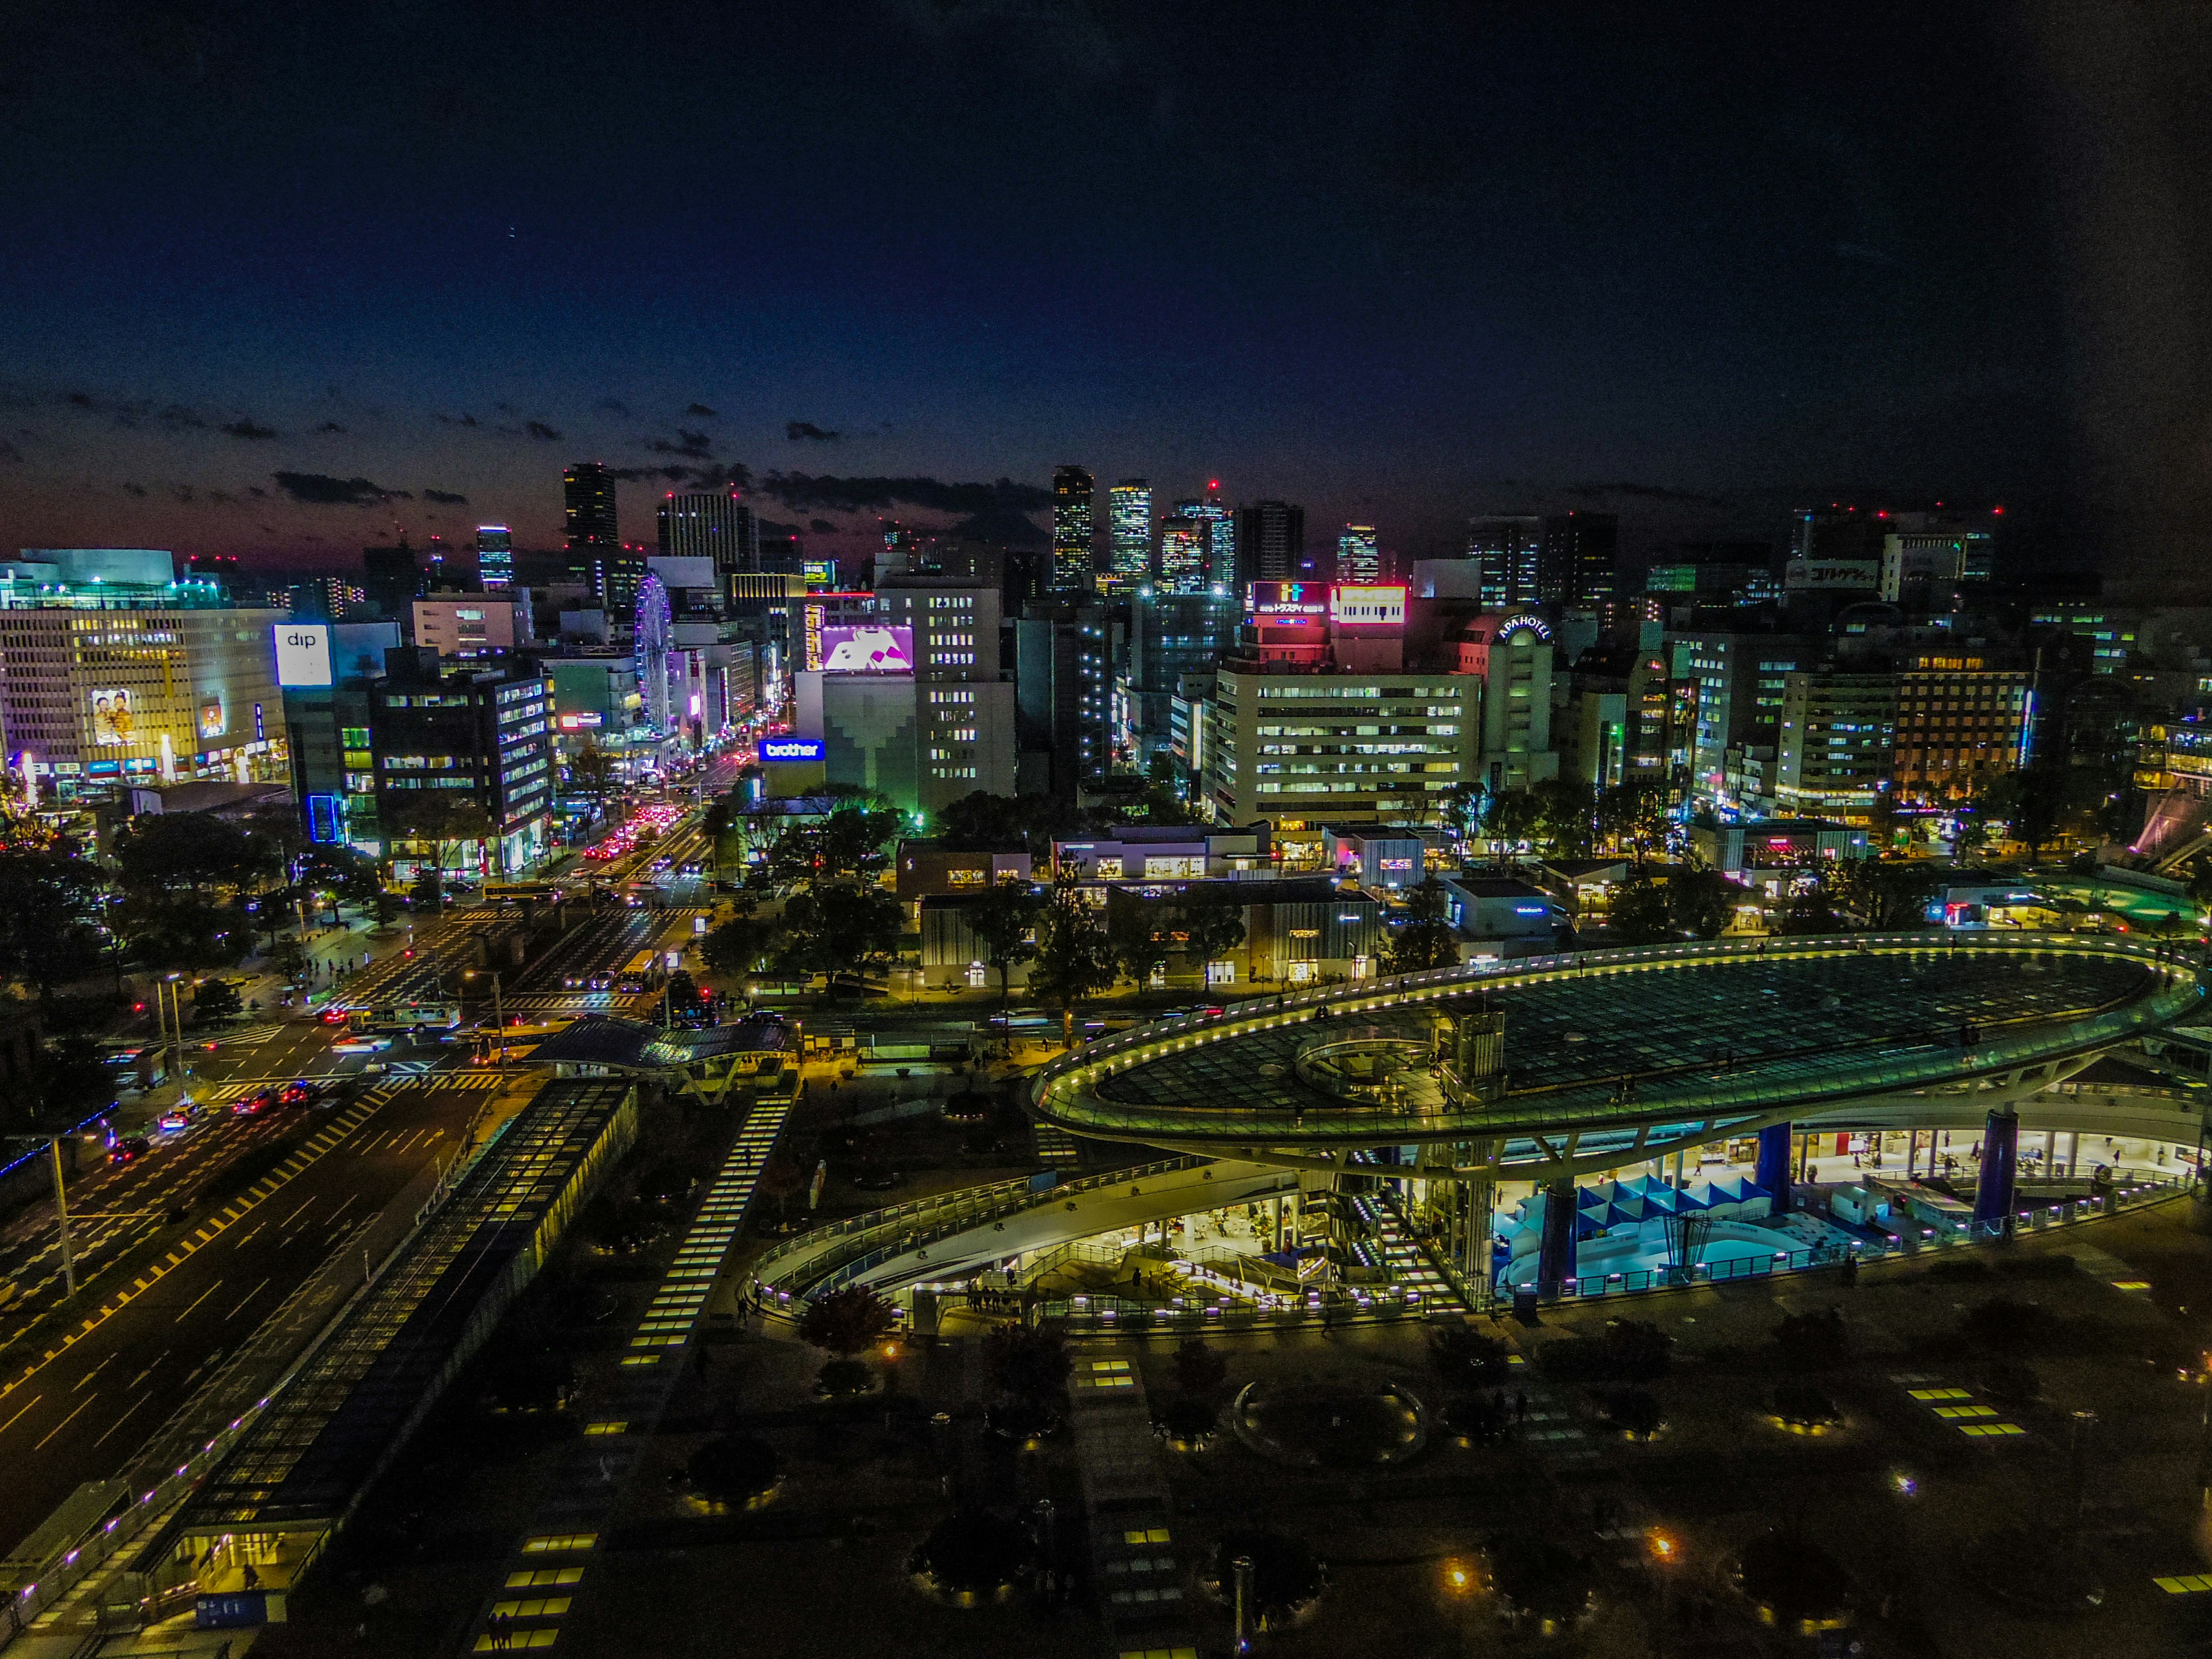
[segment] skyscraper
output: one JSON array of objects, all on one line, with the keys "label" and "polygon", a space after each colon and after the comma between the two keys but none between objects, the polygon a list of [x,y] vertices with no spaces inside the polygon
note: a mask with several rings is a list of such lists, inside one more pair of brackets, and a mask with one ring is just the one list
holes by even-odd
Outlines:
[{"label": "skyscraper", "polygon": [[1338,539],[1336,580],[1353,584],[1374,584],[1381,581],[1382,571],[1377,536],[1372,526],[1347,524]]},{"label": "skyscraper", "polygon": [[1488,610],[1535,602],[1538,596],[1538,570],[1543,539],[1543,520],[1532,515],[1476,517],[1469,525],[1468,557],[1480,566],[1478,580],[1480,602]]},{"label": "skyscraper", "polygon": [[1200,587],[1219,586],[1225,593],[1235,590],[1237,583],[1237,528],[1235,514],[1222,503],[1218,495],[1210,494],[1203,499],[1187,500],[1176,505],[1176,514],[1199,523],[1203,532],[1205,548]]},{"label": "skyscraper", "polygon": [[513,540],[509,527],[504,525],[483,525],[477,529],[477,550],[480,585],[486,590],[503,589],[512,586],[514,573]]},{"label": "skyscraper", "polygon": [[1065,465],[1055,468],[1053,489],[1054,587],[1063,592],[1088,594],[1095,589],[1092,556],[1094,480],[1091,474],[1080,466]]},{"label": "skyscraper", "polygon": [[617,520],[616,483],[604,463],[575,463],[564,471],[566,546],[569,553],[595,558],[620,551]]},{"label": "skyscraper", "polygon": [[1588,607],[1610,602],[1616,597],[1619,528],[1618,515],[1573,511],[1544,520],[1544,536],[1538,564],[1538,597],[1543,603]]},{"label": "skyscraper", "polygon": [[668,494],[656,509],[657,547],[661,556],[713,558],[716,574],[757,572],[761,567],[757,520],[733,489],[716,493]]},{"label": "skyscraper", "polygon": [[1112,592],[1132,591],[1143,584],[1150,577],[1152,554],[1152,495],[1146,479],[1128,477],[1114,486],[1109,493],[1110,581]]},{"label": "skyscraper", "polygon": [[1264,501],[1235,510],[1235,532],[1237,589],[1255,580],[1295,580],[1304,576],[1305,542],[1304,507],[1279,501]]},{"label": "skyscraper", "polygon": [[1158,590],[1166,593],[1198,593],[1207,586],[1208,522],[1180,512],[1162,520],[1160,568]]}]

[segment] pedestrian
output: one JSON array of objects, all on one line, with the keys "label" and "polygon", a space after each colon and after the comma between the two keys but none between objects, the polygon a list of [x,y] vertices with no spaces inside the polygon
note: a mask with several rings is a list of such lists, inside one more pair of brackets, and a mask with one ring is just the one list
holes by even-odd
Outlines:
[{"label": "pedestrian", "polygon": [[1525,1425],[1528,1413],[1528,1398],[1525,1389],[1518,1389],[1516,1395],[1516,1419],[1521,1425]]}]

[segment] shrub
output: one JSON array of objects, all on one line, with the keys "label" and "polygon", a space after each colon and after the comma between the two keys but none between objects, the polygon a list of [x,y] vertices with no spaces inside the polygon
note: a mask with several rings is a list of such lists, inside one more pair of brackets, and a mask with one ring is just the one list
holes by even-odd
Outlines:
[{"label": "shrub", "polygon": [[1506,1380],[1509,1369],[1507,1345],[1498,1339],[1455,1322],[1432,1327],[1428,1340],[1431,1360],[1443,1382],[1453,1389],[1471,1389],[1501,1386]]},{"label": "shrub", "polygon": [[1023,1444],[1048,1434],[1059,1425],[1059,1416],[1044,1403],[1012,1396],[993,1403],[986,1411],[986,1425],[993,1433]]},{"label": "shrub", "polygon": [[940,1588],[951,1592],[990,1593],[1016,1581],[1026,1569],[1031,1558],[1031,1540],[1023,1529],[1012,1522],[983,1511],[962,1511],[937,1524],[908,1560],[909,1571],[927,1577]]},{"label": "shrub", "polygon": [[1744,1549],[1740,1563],[1743,1589],[1753,1600],[1771,1610],[1778,1624],[1789,1630],[1808,1622],[1817,1624],[1841,1616],[1848,1609],[1851,1588],[1850,1577],[1834,1560],[1799,1531],[1775,1528],[1753,1540]]},{"label": "shrub", "polygon": [[1501,1613],[1513,1623],[1528,1617],[1552,1625],[1569,1624],[1588,1612],[1595,1590],[1594,1570],[1589,1558],[1528,1533],[1512,1533],[1494,1538],[1486,1550]]},{"label": "shrub", "polygon": [[811,1304],[799,1322],[798,1334],[807,1343],[847,1359],[863,1351],[894,1328],[896,1316],[892,1305],[866,1286],[854,1285],[841,1289]]},{"label": "shrub", "polygon": [[872,1383],[874,1375],[864,1363],[849,1358],[833,1358],[823,1364],[817,1374],[817,1382],[822,1392],[830,1395],[850,1395],[866,1392]]},{"label": "shrub", "polygon": [[1961,1320],[1961,1330],[1968,1339],[1984,1347],[2007,1352],[2020,1352],[2043,1345],[2055,1334],[2056,1322],[2049,1311],[2035,1303],[1996,1296],[1970,1309]]},{"label": "shrub", "polygon": [[1510,1420],[1510,1413],[1501,1397],[1486,1395],[1471,1395],[1451,1401],[1443,1413],[1444,1425],[1452,1432],[1478,1443],[1489,1443],[1503,1437]]},{"label": "shrub", "polygon": [[2022,1362],[1999,1359],[1982,1366],[1977,1378],[1982,1389],[1995,1398],[2017,1403],[2033,1402],[2039,1395],[2040,1379],[2033,1367]]},{"label": "shrub", "polygon": [[1189,1395],[1175,1395],[1156,1415],[1156,1426],[1170,1440],[1187,1443],[1202,1441],[1214,1431],[1218,1414],[1216,1407],[1206,1398]]},{"label": "shrub", "polygon": [[1607,1420],[1632,1437],[1649,1440],[1664,1423],[1663,1412],[1656,1397],[1646,1389],[1631,1388],[1614,1391],[1605,1399],[1603,1409]]},{"label": "shrub", "polygon": [[1778,1386],[1773,1397],[1777,1414],[1784,1422],[1802,1426],[1827,1425],[1840,1421],[1840,1413],[1824,1393],[1809,1384],[1800,1382],[1790,1382]]},{"label": "shrub", "polygon": [[1042,1326],[1034,1328],[1012,1327],[995,1331],[985,1339],[985,1359],[992,1381],[1001,1391],[1018,1398],[1041,1402],[1058,1393],[1065,1385],[1073,1366],[1063,1335],[1055,1327]]},{"label": "shrub", "polygon": [[1228,1366],[1225,1358],[1200,1338],[1188,1338],[1177,1346],[1172,1359],[1176,1390],[1185,1396],[1201,1399],[1215,1395],[1227,1382]]},{"label": "shrub", "polygon": [[1234,1562],[1239,1557],[1249,1558],[1253,1565],[1248,1610],[1262,1627],[1283,1621],[1300,1606],[1318,1597],[1326,1583],[1326,1569],[1301,1538],[1271,1531],[1238,1530],[1224,1534],[1215,1550],[1213,1573],[1224,1599],[1233,1601],[1236,1577]]},{"label": "shrub", "polygon": [[685,1469],[685,1485],[693,1494],[713,1504],[739,1504],[774,1490],[780,1478],[780,1465],[775,1451],[766,1443],[755,1438],[726,1437],[704,1443],[690,1457]]},{"label": "shrub", "polygon": [[1839,1310],[1833,1308],[1820,1312],[1785,1316],[1775,1329],[1774,1337],[1781,1349],[1784,1364],[1795,1371],[1834,1370],[1849,1362],[1850,1354],[1849,1334]]}]

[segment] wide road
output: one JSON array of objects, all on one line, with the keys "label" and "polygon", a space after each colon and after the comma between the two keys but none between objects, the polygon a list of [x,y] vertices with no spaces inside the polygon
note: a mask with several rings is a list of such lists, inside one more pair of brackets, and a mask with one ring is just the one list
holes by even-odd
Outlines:
[{"label": "wide road", "polygon": [[[474,1115],[492,1099],[489,1074],[380,1083],[349,1109],[285,1109],[325,1123],[357,1118],[343,1136],[269,1192],[227,1219],[220,1204],[169,1230],[170,1250],[152,1261],[160,1275],[49,1361],[26,1352],[8,1354],[0,1372],[0,1554],[21,1540],[81,1483],[115,1476],[154,1429],[304,1280],[432,1164],[449,1161],[462,1146]],[[133,1285],[125,1278],[111,1287],[107,1301]],[[98,1317],[97,1297],[88,1297],[88,1316]]]}]

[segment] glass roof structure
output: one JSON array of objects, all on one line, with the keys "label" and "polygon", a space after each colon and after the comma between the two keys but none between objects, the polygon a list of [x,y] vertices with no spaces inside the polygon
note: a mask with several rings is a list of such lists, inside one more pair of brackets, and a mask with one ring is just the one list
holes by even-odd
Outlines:
[{"label": "glass roof structure", "polygon": [[[1575,1135],[1588,1152],[1604,1144],[1707,1139],[1719,1127],[1909,1091],[1967,1085],[2093,1054],[2203,1012],[2199,965],[2169,948],[2102,936],[1920,933],[1669,946],[1533,958],[1500,969],[1468,968],[1243,1004],[1225,1015],[1155,1024],[1071,1053],[1040,1075],[1033,1109],[1074,1133],[1173,1146],[1213,1143],[1321,1150],[1494,1138],[1551,1157],[1550,1138]],[[1437,1018],[1478,1012],[1504,1015],[1505,1085],[1490,1099],[1455,1098],[1431,1073],[1428,1051]],[[1394,1082],[1369,1100],[1322,1084],[1375,1072],[1393,1036],[1403,1045]],[[1315,1062],[1314,1054],[1334,1047],[1346,1057]]]}]

